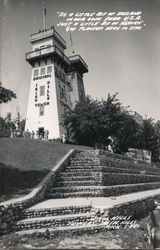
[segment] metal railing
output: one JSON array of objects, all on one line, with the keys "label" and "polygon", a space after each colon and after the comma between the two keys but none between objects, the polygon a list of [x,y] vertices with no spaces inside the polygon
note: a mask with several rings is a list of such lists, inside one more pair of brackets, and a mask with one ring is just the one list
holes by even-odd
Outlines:
[{"label": "metal railing", "polygon": [[56,38],[60,41],[61,41],[61,42],[66,48],[66,43],[65,41],[54,28],[53,26],[53,28],[43,31],[37,32],[39,33],[32,34],[30,39],[31,41],[32,42],[40,38],[43,38],[49,36],[55,35]]}]

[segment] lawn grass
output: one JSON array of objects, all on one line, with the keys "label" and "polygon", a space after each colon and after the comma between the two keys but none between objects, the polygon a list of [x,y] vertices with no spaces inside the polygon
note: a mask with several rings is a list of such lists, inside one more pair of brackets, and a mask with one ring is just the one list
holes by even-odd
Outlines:
[{"label": "lawn grass", "polygon": [[62,157],[71,149],[83,150],[90,149],[89,147],[75,145],[65,144],[58,142],[52,142],[41,140],[34,140],[23,138],[1,138],[0,141],[0,202],[7,200],[11,198],[16,198],[26,194],[32,190],[45,176]]},{"label": "lawn grass", "polygon": [[17,168],[20,170],[33,170],[52,169],[55,163],[59,161],[70,149],[84,150],[91,149],[91,148],[83,146],[64,144],[57,142],[50,142],[42,140],[34,140],[23,138],[1,138],[0,141],[0,162],[6,165],[7,166],[12,166],[13,168]]}]

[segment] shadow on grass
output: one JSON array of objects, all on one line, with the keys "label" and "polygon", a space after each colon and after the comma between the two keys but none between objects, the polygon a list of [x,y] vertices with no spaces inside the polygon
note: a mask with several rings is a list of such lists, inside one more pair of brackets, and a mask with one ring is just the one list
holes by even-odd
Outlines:
[{"label": "shadow on grass", "polygon": [[44,169],[38,170],[24,170],[22,171],[17,168],[12,168],[14,167],[10,165],[8,166],[3,163],[0,162],[0,202],[2,202],[11,198],[15,198],[28,194],[31,190],[33,188],[44,178],[49,171],[49,170]]}]

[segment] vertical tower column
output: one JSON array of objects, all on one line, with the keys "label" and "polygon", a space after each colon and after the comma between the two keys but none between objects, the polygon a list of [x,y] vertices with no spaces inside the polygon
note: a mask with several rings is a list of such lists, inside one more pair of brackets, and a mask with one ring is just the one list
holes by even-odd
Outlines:
[{"label": "vertical tower column", "polygon": [[80,55],[73,55],[75,56],[70,56],[69,58],[71,65],[71,66],[68,73],[68,78],[70,85],[70,96],[73,109],[74,108],[77,102],[78,102],[85,97],[85,93],[83,79],[83,74],[88,72],[88,67],[86,63],[84,61]]}]

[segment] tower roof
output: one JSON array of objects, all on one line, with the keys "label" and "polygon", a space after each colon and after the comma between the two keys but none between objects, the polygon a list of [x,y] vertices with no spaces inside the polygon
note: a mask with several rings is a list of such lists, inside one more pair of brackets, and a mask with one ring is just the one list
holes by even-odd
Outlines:
[{"label": "tower roof", "polygon": [[73,70],[77,70],[80,74],[87,73],[88,71],[88,66],[85,62],[80,55],[77,54],[77,55],[70,56],[69,58],[71,65],[71,69]]},{"label": "tower roof", "polygon": [[45,38],[52,37],[59,43],[60,43],[63,48],[66,49],[66,43],[65,41],[59,34],[55,29],[53,25],[50,29],[43,30],[39,30],[39,32],[31,35],[30,38],[30,42],[33,43],[34,43]]}]

